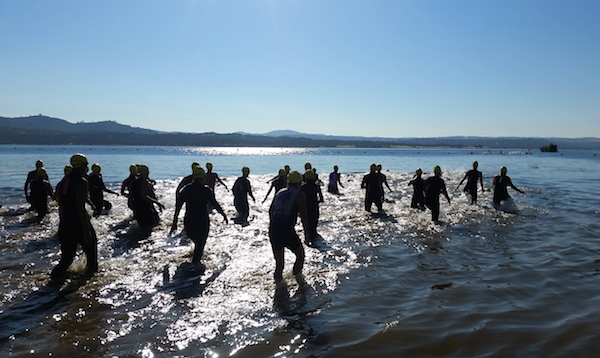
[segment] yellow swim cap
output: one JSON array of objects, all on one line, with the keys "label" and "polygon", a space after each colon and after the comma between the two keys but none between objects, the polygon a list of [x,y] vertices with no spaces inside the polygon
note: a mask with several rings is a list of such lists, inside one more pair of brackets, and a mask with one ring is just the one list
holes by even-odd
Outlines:
[{"label": "yellow swim cap", "polygon": [[434,168],[434,174],[437,175],[441,175],[442,172],[440,166],[436,165]]},{"label": "yellow swim cap", "polygon": [[37,175],[37,176],[41,177],[45,177],[47,174],[45,168],[41,167],[39,169],[38,167],[36,171]]},{"label": "yellow swim cap", "polygon": [[307,162],[304,166],[305,170],[311,169],[312,167],[311,163]]},{"label": "yellow swim cap", "polygon": [[306,180],[310,180],[314,179],[314,174],[313,170],[310,170],[310,169],[305,172],[304,176]]},{"label": "yellow swim cap", "polygon": [[149,167],[147,165],[143,164],[138,164],[138,172],[139,174],[143,174],[145,175],[149,174]]},{"label": "yellow swim cap", "polygon": [[210,170],[213,168],[213,164],[209,162],[206,163],[206,167],[209,171]]},{"label": "yellow swim cap", "polygon": [[43,166],[43,162],[41,160],[37,160],[36,163],[36,168],[42,168]]},{"label": "yellow swim cap", "polygon": [[504,165],[502,168],[501,166],[500,172],[503,176],[504,175],[507,173],[507,169]]},{"label": "yellow swim cap", "polygon": [[130,165],[129,170],[131,174],[137,174],[137,166],[135,165]]},{"label": "yellow swim cap", "polygon": [[77,169],[85,166],[89,164],[88,163],[87,159],[84,154],[76,153],[71,157],[70,162],[70,163],[74,169]]},{"label": "yellow swim cap", "polygon": [[92,170],[92,172],[96,173],[100,173],[101,169],[100,165],[98,163],[94,163],[91,168]]},{"label": "yellow swim cap", "polygon": [[377,165],[375,164],[371,164],[370,167],[370,171],[375,171],[377,169]]},{"label": "yellow swim cap", "polygon": [[201,167],[199,166],[197,166],[193,168],[193,178],[196,179],[201,179],[205,177],[205,170]]},{"label": "yellow swim cap", "polygon": [[288,182],[292,184],[297,184],[302,182],[302,175],[297,171],[293,171],[288,174]]},{"label": "yellow swim cap", "polygon": [[418,168],[415,173],[418,175],[422,175],[422,169],[420,168]]},{"label": "yellow swim cap", "polygon": [[284,169],[280,169],[278,173],[280,177],[281,176],[286,174],[286,172]]},{"label": "yellow swim cap", "polygon": [[73,168],[71,165],[66,165],[64,168],[64,174],[67,175],[72,172]]},{"label": "yellow swim cap", "polygon": [[191,165],[192,170],[195,168],[193,167],[199,166],[201,165],[197,162],[193,162]]},{"label": "yellow swim cap", "polygon": [[478,162],[476,161],[475,160],[472,164],[474,169],[477,169],[478,165]]},{"label": "yellow swim cap", "polygon": [[244,174],[248,174],[250,173],[250,169],[247,167],[243,167],[242,169],[242,173]]}]

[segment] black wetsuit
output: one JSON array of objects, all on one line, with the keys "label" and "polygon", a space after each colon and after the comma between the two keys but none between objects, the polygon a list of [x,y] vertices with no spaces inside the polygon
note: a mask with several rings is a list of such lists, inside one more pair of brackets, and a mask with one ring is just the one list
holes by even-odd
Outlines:
[{"label": "black wetsuit", "polygon": [[280,190],[276,195],[273,202],[273,215],[269,227],[269,237],[273,250],[282,250],[286,247],[294,252],[301,244],[301,241],[294,228],[298,214],[298,210],[294,204],[296,197],[299,193],[298,189],[291,187]]},{"label": "black wetsuit", "polygon": [[[152,183],[147,179],[142,177],[138,177],[131,183],[131,188],[130,195],[132,199],[132,202],[134,217],[140,226],[145,227],[153,227],[159,224],[159,216],[153,204],[150,200],[146,199],[146,195],[153,196]],[[146,181],[148,186],[148,192],[142,192],[142,181]]]},{"label": "black wetsuit", "polygon": [[362,188],[366,188],[365,201],[365,210],[369,212],[371,211],[372,204],[374,203],[380,212],[382,209],[382,186],[379,174],[374,172],[372,172],[364,176],[361,186]]},{"label": "black wetsuit", "polygon": [[249,215],[249,211],[248,194],[251,193],[251,186],[250,182],[247,178],[242,176],[238,178],[235,182],[232,190],[234,197],[234,205],[238,213],[238,218],[236,219],[240,222],[247,222]]},{"label": "black wetsuit", "polygon": [[428,208],[430,208],[432,215],[432,221],[438,221],[439,217],[440,209],[439,197],[441,193],[447,194],[445,183],[441,177],[437,176],[433,176],[428,178],[425,182],[425,190],[426,196],[425,201]]},{"label": "black wetsuit", "polygon": [[77,198],[78,192],[82,195],[84,191],[80,186],[85,186],[85,195],[87,198],[88,183],[78,170],[74,170],[57,185],[56,191],[59,202],[59,217],[60,219],[58,233],[61,249],[61,258],[59,263],[52,271],[51,277],[56,278],[61,277],[72,263],[76,253],[77,246],[78,242],[86,255],[87,263],[87,272],[92,273],[98,271],[97,250],[97,237],[86,210],[85,209],[85,198]]},{"label": "black wetsuit", "polygon": [[313,236],[316,234],[316,230],[319,218],[319,198],[320,188],[314,180],[307,180],[301,187],[301,191],[305,193],[306,198],[306,202],[308,225],[306,225],[315,231],[310,235]]},{"label": "black wetsuit", "polygon": [[470,169],[465,175],[466,179],[467,177],[467,182],[463,190],[465,193],[470,194],[472,199],[472,203],[475,203],[477,200],[477,181],[481,178],[482,174],[481,172],[475,169]]},{"label": "black wetsuit", "polygon": [[52,194],[52,189],[48,180],[43,177],[38,176],[34,180],[30,181],[29,185],[30,189],[29,200],[31,204],[37,213],[37,219],[42,220],[48,212],[48,202],[47,198]]},{"label": "black wetsuit", "polygon": [[[135,174],[130,174],[123,182],[122,184],[121,191],[122,194],[126,194],[128,198],[128,207],[133,210],[132,201],[133,201],[130,192],[131,194],[131,183],[136,179],[137,175]],[[127,192],[124,190],[127,189]]]},{"label": "black wetsuit", "polygon": [[220,205],[216,202],[212,189],[201,181],[197,180],[187,185],[181,191],[179,197],[180,201],[186,203],[186,210],[184,218],[184,224],[185,232],[195,244],[194,255],[192,261],[195,263],[200,261],[209,232],[210,225],[209,214],[207,207],[208,203],[222,211]]},{"label": "black wetsuit", "polygon": [[425,186],[425,180],[420,176],[419,175],[408,183],[413,186],[413,196],[411,202],[411,208],[417,208],[421,210],[425,210],[425,198],[424,194]]},{"label": "black wetsuit", "polygon": [[111,210],[109,209],[112,208],[112,204],[103,198],[104,193],[107,189],[103,181],[102,174],[98,173],[93,173],[88,176],[89,189],[90,193],[90,199],[94,205],[94,216],[97,216],[101,214],[103,209]]},{"label": "black wetsuit", "polygon": [[493,202],[496,204],[499,204],[509,198],[511,197],[508,193],[507,187],[512,185],[511,179],[507,176],[500,175],[496,175],[493,180],[494,186]]}]

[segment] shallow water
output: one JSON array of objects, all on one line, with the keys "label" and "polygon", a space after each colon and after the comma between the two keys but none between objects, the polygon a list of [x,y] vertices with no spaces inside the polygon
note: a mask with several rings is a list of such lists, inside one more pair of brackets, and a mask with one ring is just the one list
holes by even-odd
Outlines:
[{"label": "shallow water", "polygon": [[[562,156],[520,151],[420,150],[297,149],[76,147],[0,147],[0,194],[5,205],[0,211],[0,348],[11,356],[170,357],[269,357],[363,357],[367,356],[522,357],[596,357],[600,351],[598,344],[600,316],[595,307],[600,297],[600,240],[598,177],[600,173],[600,161],[593,151],[565,151]],[[92,162],[100,162],[106,183],[117,191],[130,163],[146,162],[157,185],[158,199],[168,207],[161,215],[162,224],[146,239],[131,217],[124,198],[106,194],[114,206],[108,214],[92,220],[99,237],[100,272],[88,281],[82,278],[84,255],[73,264],[69,280],[60,288],[48,284],[49,272],[59,259],[56,205],[41,223],[33,223],[22,198],[22,183],[37,158],[43,159],[53,185],[61,178],[62,167],[73,152],[84,152]],[[325,241],[322,250],[308,248],[303,280],[297,281],[290,272],[294,254],[286,253],[285,286],[275,287],[272,277],[274,263],[267,235],[269,201],[261,203],[269,187],[266,183],[285,163],[300,169],[307,160],[315,165],[323,180],[333,164],[341,166],[345,196],[336,197],[324,192],[319,231]],[[249,165],[256,202],[251,204],[251,225],[224,224],[219,214],[211,216],[211,230],[203,258],[204,272],[190,265],[193,244],[183,236],[168,237],[174,206],[174,189],[193,161],[210,162],[230,186],[243,165]],[[501,165],[506,165],[513,182],[527,194],[511,193],[518,209],[516,215],[493,210],[490,191],[480,194],[479,205],[472,206],[457,185],[473,160],[479,161],[486,189]],[[411,187],[406,186],[417,166],[428,172],[435,164],[441,164],[453,204],[442,203],[441,225],[432,224],[429,212],[410,210]],[[393,192],[386,193],[385,215],[370,215],[363,210],[360,182],[371,161],[382,164]],[[230,191],[218,186],[215,194],[230,218],[235,215]]]}]

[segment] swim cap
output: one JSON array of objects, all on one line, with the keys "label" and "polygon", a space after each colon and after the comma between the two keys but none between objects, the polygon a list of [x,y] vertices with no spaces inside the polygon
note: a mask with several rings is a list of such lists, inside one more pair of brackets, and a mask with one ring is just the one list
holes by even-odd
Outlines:
[{"label": "swim cap", "polygon": [[145,175],[149,174],[149,167],[147,165],[143,164],[138,164],[138,172],[139,174],[143,174]]},{"label": "swim cap", "polygon": [[381,170],[382,169],[382,165],[380,164],[377,165],[377,170]]},{"label": "swim cap", "polygon": [[98,163],[94,163],[91,168],[93,173],[99,173],[101,170],[101,168],[99,164]]},{"label": "swim cap", "polygon": [[210,170],[213,168],[213,164],[209,162],[207,164],[206,162],[206,167],[209,171]]},{"label": "swim cap", "polygon": [[311,170],[307,170],[305,174],[304,175],[304,176],[306,180],[310,180],[314,179],[314,172]]},{"label": "swim cap", "polygon": [[311,169],[312,167],[311,163],[307,162],[304,166],[305,170]]},{"label": "swim cap", "polygon": [[87,159],[84,154],[76,153],[71,157],[70,162],[70,163],[74,169],[77,169],[85,166],[89,164],[88,163]]},{"label": "swim cap", "polygon": [[280,177],[281,176],[286,174],[286,172],[284,169],[280,169],[278,173]]},{"label": "swim cap", "polygon": [[284,168],[286,171],[287,172],[291,171],[290,170],[290,166],[289,165],[285,165]]},{"label": "swim cap", "polygon": [[43,166],[43,162],[41,160],[37,160],[36,163],[36,168],[42,168]]},{"label": "swim cap", "polygon": [[507,173],[507,169],[504,165],[502,168],[501,166],[500,172],[503,176],[504,175]]},{"label": "swim cap", "polygon": [[440,166],[436,165],[434,168],[434,174],[437,175],[441,175],[442,172]]},{"label": "swim cap", "polygon": [[297,171],[293,171],[288,174],[288,182],[291,184],[296,184],[301,183],[302,179],[302,178],[301,174]]},{"label": "swim cap", "polygon": [[47,174],[45,168],[41,167],[39,168],[37,168],[36,172],[39,177],[45,177]]},{"label": "swim cap", "polygon": [[333,171],[337,171],[339,169],[337,165],[334,165],[333,169],[335,170]]},{"label": "swim cap", "polygon": [[197,166],[193,168],[193,178],[196,179],[201,179],[205,177],[205,172],[203,168],[199,166]]},{"label": "swim cap", "polygon": [[137,174],[137,166],[135,165],[130,165],[129,170],[131,174]]},{"label": "swim cap", "polygon": [[477,169],[478,165],[478,162],[476,161],[475,160],[472,164],[474,169]]},{"label": "swim cap", "polygon": [[371,164],[370,167],[370,171],[375,171],[377,169],[377,165],[375,164]]},{"label": "swim cap", "polygon": [[250,173],[250,169],[247,167],[243,167],[242,169],[242,173],[244,174],[248,174]]},{"label": "swim cap", "polygon": [[420,168],[418,168],[415,173],[418,175],[422,175],[422,169]]},{"label": "swim cap", "polygon": [[67,175],[73,170],[73,167],[70,165],[66,165],[64,168],[64,174]]},{"label": "swim cap", "polygon": [[193,167],[199,166],[201,165],[197,162],[193,162],[191,165],[192,170],[195,168]]}]

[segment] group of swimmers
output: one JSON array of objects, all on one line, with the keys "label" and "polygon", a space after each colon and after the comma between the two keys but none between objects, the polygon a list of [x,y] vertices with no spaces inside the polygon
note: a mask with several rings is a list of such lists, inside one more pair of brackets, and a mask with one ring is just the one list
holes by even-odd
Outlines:
[{"label": "group of swimmers", "polygon": [[[62,279],[74,258],[79,243],[87,257],[87,275],[97,271],[97,238],[85,207],[86,203],[91,205],[95,217],[112,206],[103,197],[103,192],[119,194],[106,188],[102,179],[101,168],[97,163],[92,165],[92,173],[88,175],[88,160],[83,154],[74,154],[65,168],[65,176],[53,191],[41,160],[36,161],[36,169],[28,174],[25,186],[26,199],[38,213],[39,220],[47,213],[47,197],[53,197],[58,201],[60,222],[58,233],[61,249],[61,260],[51,273],[51,279]],[[293,273],[301,273],[304,261],[304,247],[295,229],[296,219],[300,216],[304,231],[304,243],[309,246],[315,244],[319,215],[319,203],[323,202],[322,183],[311,163],[306,163],[304,175],[292,170],[287,166],[269,181],[271,185],[264,199],[263,204],[274,188],[275,194],[269,209],[269,237],[275,260],[274,278],[277,283],[283,279],[284,248],[289,248],[296,256]],[[176,202],[170,235],[177,231],[179,213],[185,203],[186,209],[183,222],[185,233],[195,244],[192,263],[199,264],[204,250],[210,227],[209,213],[214,209],[223,216],[223,220],[227,223],[229,219],[215,197],[214,190],[216,183],[228,187],[214,171],[211,163],[206,163],[206,171],[195,161],[191,167],[192,173],[182,179],[176,190]],[[130,176],[123,181],[120,193],[128,197],[128,205],[140,227],[150,230],[159,223],[159,217],[155,204],[161,212],[165,207],[157,199],[154,189],[155,182],[149,178],[149,169],[145,164],[130,165]],[[421,168],[417,169],[414,178],[407,183],[414,188],[411,207],[423,210],[427,207],[431,210],[433,221],[438,221],[440,209],[439,198],[442,194],[450,201],[440,166],[435,166],[431,177],[423,180]],[[369,173],[364,176],[360,187],[365,189],[364,209],[370,213],[373,203],[380,212],[384,201],[384,186],[391,191],[380,165],[371,164]],[[248,225],[249,211],[248,197],[255,201],[249,179],[250,169],[244,166],[241,177],[237,178],[232,188],[237,215],[233,221],[244,226]],[[499,175],[494,176],[494,203],[499,204],[510,197],[506,188],[510,187],[522,193],[506,174],[506,167],[502,167]],[[481,171],[477,170],[478,164],[475,160],[472,170],[467,171],[457,188],[466,180],[465,192],[471,196],[471,202],[476,204],[478,181],[484,191]],[[334,171],[329,174],[328,192],[340,196],[339,187],[343,187],[338,167],[334,165]]]}]

